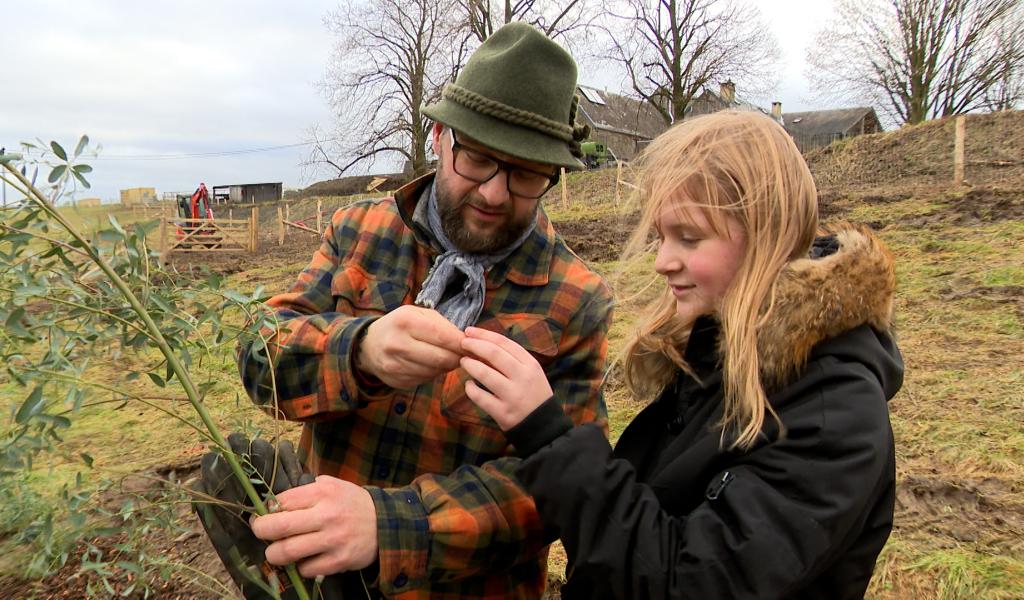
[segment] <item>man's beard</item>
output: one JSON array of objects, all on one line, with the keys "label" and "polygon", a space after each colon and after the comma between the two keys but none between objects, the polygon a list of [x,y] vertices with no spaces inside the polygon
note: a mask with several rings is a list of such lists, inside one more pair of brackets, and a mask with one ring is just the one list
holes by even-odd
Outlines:
[{"label": "man's beard", "polygon": [[454,199],[439,176],[435,190],[438,209],[443,231],[450,241],[462,252],[468,254],[493,254],[505,249],[522,235],[533,222],[536,215],[536,210],[524,221],[516,221],[510,208],[507,216],[510,220],[502,227],[492,232],[482,234],[474,233],[464,224],[463,208],[472,201],[469,194],[460,199]]}]

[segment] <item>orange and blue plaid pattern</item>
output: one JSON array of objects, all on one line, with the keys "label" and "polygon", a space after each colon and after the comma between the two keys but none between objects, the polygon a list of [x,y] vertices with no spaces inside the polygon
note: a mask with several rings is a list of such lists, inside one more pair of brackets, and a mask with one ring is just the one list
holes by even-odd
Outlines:
[{"label": "orange and blue plaid pattern", "polygon": [[[376,318],[402,305],[412,303],[436,253],[412,218],[416,202],[430,181],[429,176],[408,184],[391,199],[359,202],[335,214],[314,257],[290,291],[267,301],[279,323],[263,330],[272,359],[257,345],[242,346],[238,357],[244,383],[254,401],[273,415],[304,422],[300,447],[308,470],[366,485],[376,504],[379,534],[379,588],[385,595],[403,598],[540,598],[545,584],[547,542],[533,502],[512,475],[517,462],[500,428],[463,393],[468,376],[461,368],[411,390],[363,389],[351,366],[351,352],[361,332]],[[606,427],[606,410],[600,387],[605,366],[612,299],[606,284],[566,247],[541,209],[535,231],[517,251],[487,272],[485,305],[477,326],[503,333],[530,350],[546,370],[555,396],[575,423],[598,422]]]}]

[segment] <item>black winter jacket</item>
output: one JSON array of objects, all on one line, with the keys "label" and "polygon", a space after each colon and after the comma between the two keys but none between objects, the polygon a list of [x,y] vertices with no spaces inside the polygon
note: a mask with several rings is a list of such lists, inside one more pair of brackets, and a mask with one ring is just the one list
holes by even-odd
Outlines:
[{"label": "black winter jacket", "polygon": [[722,389],[717,347],[718,326],[712,319],[700,318],[691,333],[685,355],[700,377],[700,383],[682,371],[657,400],[643,410],[625,430],[613,451],[597,426],[575,427],[550,400],[507,434],[524,460],[517,474],[534,499],[549,533],[562,539],[570,562],[562,598],[862,598],[878,555],[891,531],[894,502],[894,445],[886,404],[902,384],[902,359],[888,330],[894,283],[892,261],[884,247],[867,231],[845,230],[816,248],[816,258],[795,261],[781,274],[774,316],[759,333],[762,382],[786,430],[782,438],[769,415],[761,438],[750,451],[730,451],[721,443]]}]

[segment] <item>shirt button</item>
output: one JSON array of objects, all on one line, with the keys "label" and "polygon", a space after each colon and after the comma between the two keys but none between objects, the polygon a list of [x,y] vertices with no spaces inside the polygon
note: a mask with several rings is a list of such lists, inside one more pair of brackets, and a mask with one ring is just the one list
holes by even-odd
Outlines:
[{"label": "shirt button", "polygon": [[396,587],[403,587],[408,581],[407,575],[403,572],[398,575],[393,581],[393,585]]},{"label": "shirt button", "polygon": [[405,413],[407,406],[405,402],[399,402],[394,405],[394,410],[397,414],[401,415]]},{"label": "shirt button", "polygon": [[385,465],[380,465],[377,470],[377,475],[379,479],[383,479],[389,476],[389,468]]}]

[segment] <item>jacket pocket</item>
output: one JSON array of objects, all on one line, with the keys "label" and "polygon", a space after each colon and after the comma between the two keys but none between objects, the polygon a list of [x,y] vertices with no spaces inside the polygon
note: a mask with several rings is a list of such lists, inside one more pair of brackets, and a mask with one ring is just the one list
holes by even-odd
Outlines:
[{"label": "jacket pocket", "polygon": [[[561,330],[552,327],[550,322],[543,315],[531,314],[509,314],[496,317],[480,323],[475,326],[500,333],[513,340],[531,353],[542,366],[549,364],[557,356]],[[444,381],[444,390],[442,398],[442,412],[445,416],[463,422],[495,428],[499,427],[492,418],[474,404],[465,393],[465,385],[470,378],[464,369],[459,368],[447,374]]]},{"label": "jacket pocket", "polygon": [[331,283],[331,291],[336,303],[336,310],[357,316],[382,315],[403,305],[409,288],[403,283],[380,279],[369,274],[357,265],[348,265],[334,274]]}]

